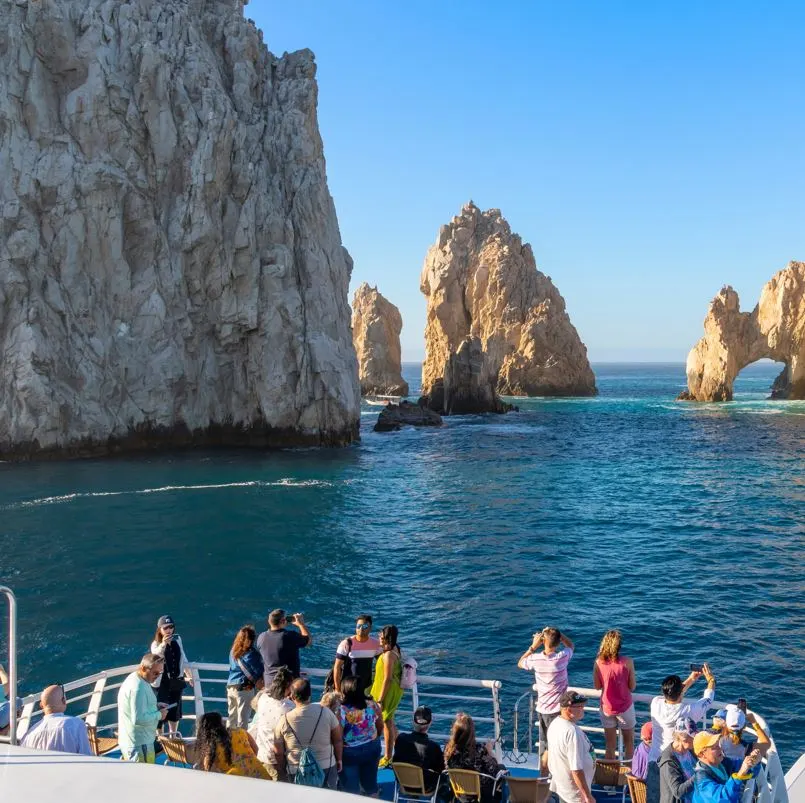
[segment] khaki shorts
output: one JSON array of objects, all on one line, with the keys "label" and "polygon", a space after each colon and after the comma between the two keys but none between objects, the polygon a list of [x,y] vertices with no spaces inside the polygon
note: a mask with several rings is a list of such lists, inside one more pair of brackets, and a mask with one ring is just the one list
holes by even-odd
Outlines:
[{"label": "khaki shorts", "polygon": [[609,716],[600,711],[600,717],[603,728],[614,728],[619,727],[623,730],[634,730],[636,725],[636,715],[633,703],[627,710],[619,714]]}]

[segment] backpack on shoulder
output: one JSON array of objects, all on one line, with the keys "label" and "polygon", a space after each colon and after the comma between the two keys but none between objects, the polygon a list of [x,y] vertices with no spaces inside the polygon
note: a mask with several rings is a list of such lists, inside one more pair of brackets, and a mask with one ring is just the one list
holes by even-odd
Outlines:
[{"label": "backpack on shoulder", "polygon": [[[310,738],[310,743],[302,749],[300,753],[297,771],[294,777],[294,784],[316,787],[322,787],[325,779],[325,774],[315,757],[311,746],[324,711],[322,708],[313,731]],[[286,723],[299,744],[302,745],[301,741],[288,720],[286,714]]]},{"label": "backpack on shoulder", "polygon": [[413,689],[417,683],[417,661],[407,653],[403,653],[400,660],[402,665],[400,685],[402,689],[407,690]]},{"label": "backpack on shoulder", "polygon": [[[341,678],[342,680],[348,677],[352,676],[352,662],[349,656],[352,649],[352,637],[347,637],[348,651],[347,659],[341,662],[343,665]],[[324,692],[331,692],[335,690],[334,670],[332,666],[325,679],[324,686]]]}]

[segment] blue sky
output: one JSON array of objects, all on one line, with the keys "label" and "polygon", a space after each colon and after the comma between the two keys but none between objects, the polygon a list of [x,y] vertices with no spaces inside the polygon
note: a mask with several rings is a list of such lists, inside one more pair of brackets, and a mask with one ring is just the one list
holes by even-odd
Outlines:
[{"label": "blue sky", "polygon": [[268,48],[277,55],[307,46],[317,54],[320,128],[343,239],[355,262],[351,292],[365,279],[401,309],[403,359],[422,358],[425,307],[418,280],[425,254],[443,225],[470,199],[482,208],[499,207],[516,232],[532,244],[539,268],[554,279],[593,360],[682,360],[700,335],[709,300],[726,282],[738,289],[744,310],[755,305],[762,285],[791,259],[805,260],[805,57],[800,38],[805,27],[805,4],[790,2],[580,2],[552,0],[490,3],[477,0],[295,0],[283,3],[253,0],[245,9],[263,31]]}]

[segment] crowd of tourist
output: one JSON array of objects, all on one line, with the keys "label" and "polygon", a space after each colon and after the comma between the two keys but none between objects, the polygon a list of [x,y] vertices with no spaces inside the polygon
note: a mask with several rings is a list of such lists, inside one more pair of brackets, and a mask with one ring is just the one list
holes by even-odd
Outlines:
[{"label": "crowd of tourist", "polygon": [[[449,784],[439,784],[445,769],[466,769],[481,772],[481,803],[500,801],[505,767],[498,761],[493,743],[478,743],[472,716],[459,711],[444,749],[428,735],[434,713],[425,705],[414,710],[411,732],[399,733],[394,719],[414,664],[400,648],[396,626],[385,626],[375,639],[372,616],[363,614],[356,618],[355,633],[339,642],[321,701],[313,701],[310,681],[301,674],[300,651],[313,642],[303,616],[276,609],[268,615],[268,629],[258,636],[251,624],[240,628],[230,650],[226,718],[214,711],[198,718],[194,746],[195,766],[202,771],[305,784],[378,796],[378,769],[402,763],[422,768],[426,789],[445,800],[452,796]],[[605,633],[593,666],[593,684],[601,693],[599,717],[605,734],[605,758],[616,759],[619,731],[633,778],[646,784],[647,803],[739,803],[745,782],[756,776],[770,739],[743,700],[715,712],[710,729],[698,730],[714,700],[716,680],[708,665],[692,666],[688,678],[668,675],[650,706],[651,718],[640,727],[640,743],[633,749],[637,722],[632,694],[637,682],[634,660],[621,653],[622,635],[615,629]],[[538,631],[517,666],[534,674],[542,772],[550,776],[551,790],[561,803],[593,803],[594,749],[580,725],[589,699],[568,687],[568,666],[574,655],[574,641],[554,627]],[[183,690],[194,680],[172,617],[161,616],[150,649],[118,689],[117,737],[123,761],[153,763],[161,742],[154,739],[158,729],[167,728],[164,738],[179,740]],[[24,733],[22,746],[88,755],[92,753],[84,720],[66,715],[67,699],[62,685],[50,685],[41,693],[42,718]],[[9,715],[7,675],[0,665],[0,730],[7,728]],[[693,700],[685,696],[702,676],[707,683],[703,695]]]}]

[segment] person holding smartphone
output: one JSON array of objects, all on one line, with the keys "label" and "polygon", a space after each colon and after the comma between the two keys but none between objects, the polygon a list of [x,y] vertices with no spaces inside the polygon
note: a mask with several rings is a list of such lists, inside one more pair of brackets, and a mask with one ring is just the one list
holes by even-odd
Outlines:
[{"label": "person holding smartphone", "polygon": [[181,638],[175,631],[175,623],[172,616],[160,616],[150,652],[164,659],[164,669],[155,686],[157,690],[157,701],[168,706],[165,720],[168,725],[169,735],[174,736],[178,734],[178,724],[182,717],[182,694],[187,685],[192,685],[192,677]]},{"label": "person holding smartphone", "polygon": [[[270,685],[278,669],[283,666],[287,667],[294,678],[298,678],[301,672],[300,649],[309,646],[313,641],[302,614],[298,613],[287,616],[283,609],[275,609],[269,613],[267,621],[269,629],[258,636],[256,646],[261,655],[264,665],[264,683],[266,687]],[[297,627],[299,631],[287,629],[289,624]]]}]

